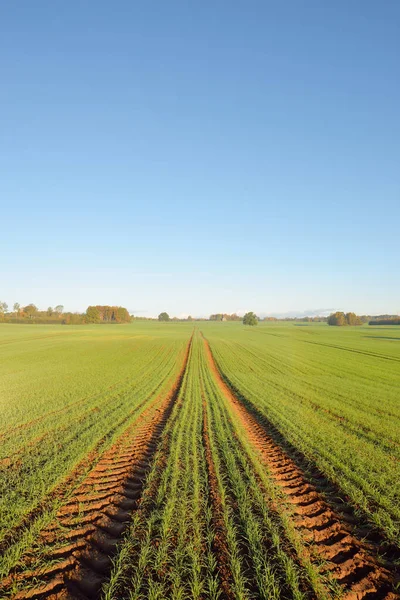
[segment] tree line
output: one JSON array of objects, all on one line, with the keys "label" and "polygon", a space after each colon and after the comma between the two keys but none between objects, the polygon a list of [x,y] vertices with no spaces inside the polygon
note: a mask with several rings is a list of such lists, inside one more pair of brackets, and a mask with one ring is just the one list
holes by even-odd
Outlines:
[{"label": "tree line", "polygon": [[[240,317],[235,313],[231,315],[224,313],[218,313],[211,315],[208,320],[212,321],[242,321],[244,325],[248,325],[253,326],[258,324],[259,318],[253,312],[249,312],[244,315],[244,317]],[[163,312],[158,315],[158,319],[160,322],[177,321],[192,321],[194,320],[190,315],[185,319],[178,319],[175,317],[171,319],[167,312]],[[208,319],[200,319],[202,320],[206,320]]]},{"label": "tree line", "polygon": [[346,313],[338,311],[334,313],[329,316],[327,321],[328,325],[335,326],[347,326],[345,325],[354,326],[358,326],[363,324],[363,320],[353,312]]},{"label": "tree line", "polygon": [[223,313],[218,313],[210,315],[209,320],[212,321],[240,321],[243,319],[235,313],[231,314]]},{"label": "tree line", "polygon": [[64,312],[64,305],[58,305],[54,307],[48,307],[47,310],[39,310],[37,306],[33,303],[23,306],[16,302],[13,306],[13,311],[9,311],[7,303],[0,301],[0,322],[12,323],[47,324],[60,324],[69,325],[95,323],[126,323],[131,321],[131,316],[126,308],[118,306],[89,306],[85,313],[71,312]]},{"label": "tree line", "polygon": [[[212,314],[207,318],[193,318],[190,314],[187,318],[170,317],[167,312],[160,313],[157,318],[130,315],[127,309],[120,306],[98,305],[89,306],[85,313],[71,312],[64,312],[63,304],[53,307],[49,307],[45,310],[39,310],[35,304],[31,303],[23,307],[17,302],[13,304],[13,311],[9,311],[8,303],[0,301],[0,322],[15,323],[68,324],[111,323],[125,323],[138,320],[157,320],[163,322],[171,321],[175,322],[198,321],[241,321],[246,325],[256,325],[261,319],[252,312],[246,313],[243,318],[234,313],[218,313]],[[357,326],[366,323],[370,325],[400,325],[400,317],[396,315],[379,315],[375,316],[365,315],[359,316],[352,312],[345,313],[338,310],[327,317],[319,316],[298,318],[294,317],[279,318],[270,316],[266,316],[263,320],[276,322],[283,321],[308,322],[326,322],[331,326]]]},{"label": "tree line", "polygon": [[335,312],[327,318],[328,325],[339,326],[344,326],[348,325],[355,326],[362,325],[366,323],[370,325],[400,325],[400,319],[398,315],[377,315],[379,316],[363,315],[359,316],[352,312],[347,313],[341,312]]},{"label": "tree line", "polygon": [[392,318],[378,319],[377,319],[369,321],[369,325],[400,325],[400,318],[398,317],[390,317]]},{"label": "tree line", "polygon": [[131,318],[126,308],[118,306],[102,306],[99,305],[95,306],[88,306],[85,317],[86,323],[125,323],[130,322]]},{"label": "tree line", "polygon": [[12,312],[8,310],[8,304],[0,301],[0,321],[5,322],[18,322],[22,323],[27,322],[33,322],[37,321],[44,322],[59,323],[61,319],[65,316],[63,305],[58,305],[54,307],[48,307],[47,310],[40,311],[36,305],[32,303],[22,307],[18,302],[14,303]]}]

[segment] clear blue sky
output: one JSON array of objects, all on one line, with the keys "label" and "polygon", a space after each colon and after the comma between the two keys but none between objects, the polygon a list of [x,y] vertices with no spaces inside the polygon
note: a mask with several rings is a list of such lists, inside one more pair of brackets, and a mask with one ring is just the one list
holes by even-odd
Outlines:
[{"label": "clear blue sky", "polygon": [[139,315],[155,315],[164,310],[174,315],[246,310],[268,313],[336,308],[364,313],[400,312],[400,67],[400,2],[396,0],[249,2],[138,2],[126,1],[60,2],[38,0],[34,2],[3,2],[0,11],[0,299],[10,304],[34,302],[41,308],[61,303],[69,310],[84,310],[89,303],[120,304]]}]

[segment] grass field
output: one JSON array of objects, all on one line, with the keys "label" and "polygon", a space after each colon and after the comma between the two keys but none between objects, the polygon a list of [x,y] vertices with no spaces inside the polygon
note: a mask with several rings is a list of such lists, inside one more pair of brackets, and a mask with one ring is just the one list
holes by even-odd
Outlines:
[{"label": "grass field", "polygon": [[333,328],[323,324],[267,323],[247,328],[238,323],[170,323],[136,322],[128,325],[78,326],[0,325],[0,598],[36,598],[173,599],[194,598],[304,598],[391,599],[399,597],[400,517],[400,327]]}]

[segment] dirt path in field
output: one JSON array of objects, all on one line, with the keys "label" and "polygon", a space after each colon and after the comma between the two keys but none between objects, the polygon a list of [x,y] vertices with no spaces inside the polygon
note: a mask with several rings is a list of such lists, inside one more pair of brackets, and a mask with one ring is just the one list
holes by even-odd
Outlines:
[{"label": "dirt path in field", "polygon": [[[15,600],[41,599],[54,600],[76,600],[99,599],[102,586],[110,572],[112,559],[130,522],[133,511],[139,506],[146,477],[151,465],[160,438],[178,396],[187,366],[192,339],[189,340],[180,372],[169,392],[162,399],[157,398],[102,456],[83,481],[72,493],[69,499],[62,504],[53,523],[41,531],[37,546],[38,550],[24,556],[20,568],[13,571],[0,585],[0,597],[9,597]],[[42,567],[38,567],[38,554],[43,551]],[[21,591],[15,591],[17,585]]]},{"label": "dirt path in field", "polygon": [[229,403],[237,419],[241,423],[249,441],[258,452],[261,459],[267,468],[272,478],[286,496],[293,508],[295,527],[309,544],[310,557],[325,563],[324,571],[340,586],[344,600],[390,600],[399,599],[400,595],[393,593],[394,573],[379,565],[374,555],[374,550],[372,546],[357,539],[350,524],[345,521],[343,516],[335,512],[305,473],[270,436],[267,430],[236,396],[224,380],[216,364],[207,340],[203,339],[210,368],[221,391]]}]

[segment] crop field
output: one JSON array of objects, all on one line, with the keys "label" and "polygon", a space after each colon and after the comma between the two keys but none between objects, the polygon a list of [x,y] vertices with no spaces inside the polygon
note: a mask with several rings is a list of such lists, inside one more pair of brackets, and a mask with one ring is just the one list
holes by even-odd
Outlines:
[{"label": "crop field", "polygon": [[253,328],[230,322],[161,323],[136,322],[126,325],[0,325],[0,598],[66,600],[302,599],[393,600],[400,597],[400,327],[330,327],[322,323],[262,323]]}]

